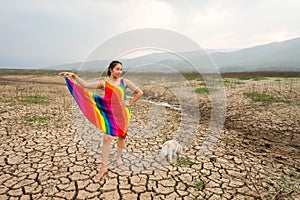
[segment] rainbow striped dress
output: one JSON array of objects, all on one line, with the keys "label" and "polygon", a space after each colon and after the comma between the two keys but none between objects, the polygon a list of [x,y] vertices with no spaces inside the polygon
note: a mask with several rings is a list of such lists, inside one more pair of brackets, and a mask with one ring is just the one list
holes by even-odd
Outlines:
[{"label": "rainbow striped dress", "polygon": [[122,105],[120,102],[126,100],[126,92],[124,84],[124,79],[121,79],[119,86],[113,86],[107,79],[105,85],[105,94],[103,98],[74,83],[74,82],[65,77],[66,84],[70,92],[74,98],[79,107],[88,120],[105,133],[112,136],[121,136],[126,138],[127,133],[130,120],[130,108]]}]

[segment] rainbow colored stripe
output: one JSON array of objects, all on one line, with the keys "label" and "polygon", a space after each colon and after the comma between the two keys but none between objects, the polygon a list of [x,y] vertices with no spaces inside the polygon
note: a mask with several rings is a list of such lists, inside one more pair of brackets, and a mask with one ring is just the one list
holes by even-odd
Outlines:
[{"label": "rainbow colored stripe", "polygon": [[127,134],[130,120],[130,108],[122,106],[120,102],[126,100],[126,91],[124,85],[124,81],[122,78],[119,86],[115,86],[111,84],[106,80],[105,90],[105,94],[103,98],[74,83],[74,82],[65,77],[66,84],[69,90],[82,112],[86,117],[89,121],[105,133],[112,136],[121,136],[125,138]]}]

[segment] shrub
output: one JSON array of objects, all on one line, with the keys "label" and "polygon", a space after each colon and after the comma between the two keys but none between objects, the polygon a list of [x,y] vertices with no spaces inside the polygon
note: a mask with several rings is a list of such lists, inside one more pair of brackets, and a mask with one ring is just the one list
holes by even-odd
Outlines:
[{"label": "shrub", "polygon": [[247,93],[245,94],[246,96],[251,98],[253,101],[260,102],[268,102],[277,101],[277,98],[273,96],[266,94],[254,92],[250,92],[252,93]]},{"label": "shrub", "polygon": [[210,88],[199,88],[193,91],[199,94],[207,93],[212,92],[217,90],[218,89]]},{"label": "shrub", "polygon": [[34,104],[48,104],[50,103],[48,97],[43,96],[39,96],[37,95],[35,96],[27,96],[26,98],[19,100],[23,103]]},{"label": "shrub", "polygon": [[266,77],[254,76],[246,76],[238,78],[241,80],[251,80],[256,81],[263,80],[267,80],[267,78]]}]

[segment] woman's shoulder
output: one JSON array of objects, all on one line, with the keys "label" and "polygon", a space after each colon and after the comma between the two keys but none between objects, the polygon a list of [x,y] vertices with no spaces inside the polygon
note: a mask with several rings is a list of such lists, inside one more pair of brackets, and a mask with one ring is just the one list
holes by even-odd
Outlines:
[{"label": "woman's shoulder", "polygon": [[125,87],[133,83],[128,79],[122,78],[122,80],[124,84]]},{"label": "woman's shoulder", "polygon": [[128,79],[124,79],[124,85],[125,87],[129,87],[130,89],[135,90],[137,87],[132,81]]},{"label": "woman's shoulder", "polygon": [[132,82],[128,79],[124,78],[122,78],[124,83],[130,83]]},{"label": "woman's shoulder", "polygon": [[101,79],[103,80],[99,80],[97,84],[97,89],[100,89],[105,87],[107,79]]}]

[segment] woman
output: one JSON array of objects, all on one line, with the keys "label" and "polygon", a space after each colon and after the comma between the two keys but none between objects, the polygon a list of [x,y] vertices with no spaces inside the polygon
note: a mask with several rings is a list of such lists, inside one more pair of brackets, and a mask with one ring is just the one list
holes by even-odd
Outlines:
[{"label": "woman", "polygon": [[[62,75],[68,78],[72,78],[80,85],[85,88],[90,89],[105,89],[105,96],[100,100],[104,100],[104,107],[111,107],[111,109],[100,108],[104,115],[108,116],[109,120],[113,120],[114,126],[107,129],[103,130],[104,134],[102,150],[102,166],[96,176],[97,179],[101,179],[108,170],[108,164],[111,145],[114,136],[118,136],[117,147],[117,165],[122,165],[123,164],[121,156],[125,143],[129,121],[130,115],[130,108],[143,94],[142,90],[137,87],[130,81],[126,79],[121,78],[122,72],[122,63],[118,61],[112,61],[108,68],[107,74],[109,78],[106,80],[101,80],[97,82],[86,82],[80,78],[76,74],[69,72],[62,72],[58,75]],[[128,88],[135,93],[134,97],[129,101],[126,100],[126,94],[125,89]],[[129,113],[125,118],[122,113]]]}]

